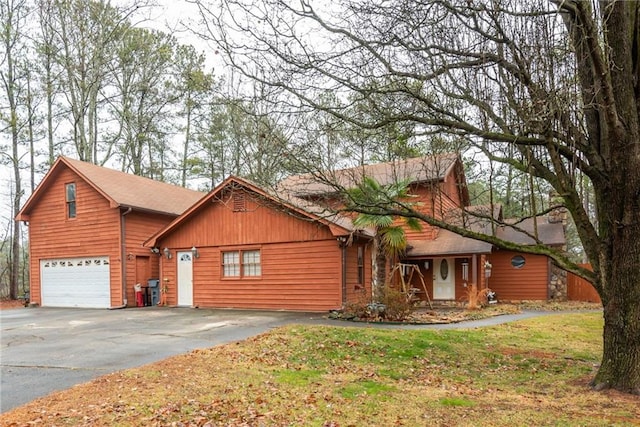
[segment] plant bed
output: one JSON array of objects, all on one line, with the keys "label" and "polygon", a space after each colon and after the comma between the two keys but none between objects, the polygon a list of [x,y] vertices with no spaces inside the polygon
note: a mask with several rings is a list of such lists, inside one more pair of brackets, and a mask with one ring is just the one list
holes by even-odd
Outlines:
[{"label": "plant bed", "polygon": [[414,308],[404,319],[387,319],[377,310],[373,312],[364,305],[360,304],[347,307],[345,310],[333,312],[329,315],[330,318],[348,321],[372,323],[409,324],[436,324],[457,323],[465,321],[470,321],[508,314],[516,314],[525,311],[586,311],[601,310],[601,304],[582,302],[519,301],[521,302],[510,302],[487,305],[478,309],[470,310],[456,303],[434,304],[433,308],[425,307]]}]

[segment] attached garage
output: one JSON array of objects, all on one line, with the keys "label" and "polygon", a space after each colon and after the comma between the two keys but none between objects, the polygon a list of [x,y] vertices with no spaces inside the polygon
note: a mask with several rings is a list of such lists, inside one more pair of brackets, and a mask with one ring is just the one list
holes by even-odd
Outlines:
[{"label": "attached garage", "polygon": [[110,291],[110,266],[109,257],[103,256],[93,257],[41,260],[40,264],[41,276],[41,305],[53,307],[109,308],[111,304]]}]

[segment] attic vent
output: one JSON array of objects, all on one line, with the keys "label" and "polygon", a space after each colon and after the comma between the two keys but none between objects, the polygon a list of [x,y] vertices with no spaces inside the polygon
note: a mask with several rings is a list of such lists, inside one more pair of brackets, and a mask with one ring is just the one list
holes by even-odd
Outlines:
[{"label": "attic vent", "polygon": [[232,198],[233,196],[233,211],[236,212],[245,212],[246,210],[246,206],[245,193],[243,192],[234,192]]}]

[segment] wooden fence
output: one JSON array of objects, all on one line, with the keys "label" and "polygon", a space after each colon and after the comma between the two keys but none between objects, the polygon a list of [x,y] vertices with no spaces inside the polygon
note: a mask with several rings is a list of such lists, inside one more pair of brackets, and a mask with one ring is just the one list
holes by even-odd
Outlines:
[{"label": "wooden fence", "polygon": [[[567,273],[567,297],[569,301],[575,301],[596,302],[600,304],[601,300],[591,283],[571,273]],[[582,264],[581,266],[591,269],[590,264]]]}]

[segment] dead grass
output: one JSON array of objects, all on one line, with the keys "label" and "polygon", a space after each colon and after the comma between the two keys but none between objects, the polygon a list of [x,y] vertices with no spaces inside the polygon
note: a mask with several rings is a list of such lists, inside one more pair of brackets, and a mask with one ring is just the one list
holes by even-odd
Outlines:
[{"label": "dead grass", "polygon": [[32,402],[0,416],[1,426],[111,426],[417,426],[489,426],[554,425],[565,426],[640,425],[640,398],[613,392],[592,392],[587,383],[597,364],[601,349],[602,322],[600,312],[552,315],[490,328],[452,331],[410,331],[312,326],[287,326],[242,342],[193,352],[139,368],[115,373]]},{"label": "dead grass", "polygon": [[24,308],[24,301],[20,300],[0,299],[0,310],[4,310],[20,308]]}]

